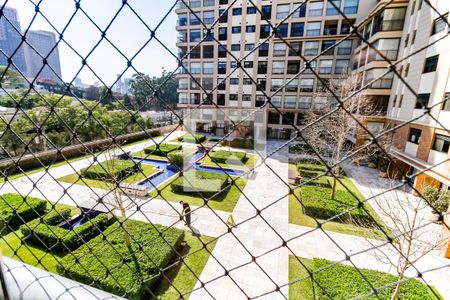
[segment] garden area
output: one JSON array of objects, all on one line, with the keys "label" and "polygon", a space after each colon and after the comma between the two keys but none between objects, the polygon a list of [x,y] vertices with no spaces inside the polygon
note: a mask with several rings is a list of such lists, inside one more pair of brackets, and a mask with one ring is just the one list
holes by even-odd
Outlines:
[{"label": "garden area", "polygon": [[[387,273],[366,269],[359,269],[359,273],[354,266],[339,264],[327,267],[334,262],[317,258],[309,259],[289,256],[289,282],[306,278],[307,279],[296,282],[289,286],[289,299],[293,300],[314,299],[351,299],[358,298],[371,293],[372,289],[367,281],[367,279],[374,288],[380,288],[397,281],[398,277]],[[415,279],[404,281],[401,286],[399,299],[436,299],[433,293],[428,286]],[[377,295],[369,298],[390,300],[395,288],[395,284],[379,290]],[[308,277],[310,271],[314,273],[314,280]]]},{"label": "garden area", "polygon": [[59,178],[58,181],[74,184],[78,184],[96,188],[108,189],[113,187],[117,181],[130,184],[138,183],[160,172],[158,168],[145,164],[137,163],[131,160],[110,159],[104,162],[95,164],[80,170],[80,175],[75,173]]},{"label": "garden area", "polygon": [[254,168],[256,161],[256,156],[253,154],[249,154],[245,152],[236,151],[218,150],[220,151],[211,152],[209,156],[205,156],[201,161],[202,166],[229,168],[237,169],[246,171],[250,168]]},{"label": "garden area", "polygon": [[195,206],[201,206],[205,204],[204,198],[209,199],[208,204],[211,208],[226,211],[231,213],[239,199],[240,195],[246,184],[246,180],[241,178],[231,180],[228,175],[198,170],[190,170],[183,173],[183,176],[179,176],[174,180],[165,184],[159,188],[160,194],[155,190],[148,195],[153,198],[157,198],[175,202],[184,201]]},{"label": "garden area", "polygon": [[[151,293],[162,299],[172,299],[180,297],[177,291],[188,294],[194,287],[198,279],[191,272],[199,277],[210,255],[203,245],[211,252],[215,245],[215,239],[205,236],[195,236],[189,232],[132,220],[126,221],[131,239],[131,249],[126,246],[125,233],[117,217],[100,213],[76,228],[65,228],[67,220],[79,213],[78,209],[64,205],[56,204],[40,199],[12,194],[5,194],[0,199],[0,218],[5,221],[1,228],[2,236],[1,246],[5,255],[23,262],[99,288],[109,292],[135,299],[148,299]],[[184,264],[174,259],[179,255],[185,256]],[[7,230],[5,224],[11,226],[13,231]],[[160,268],[164,271],[164,277],[159,273]]]},{"label": "garden area", "polygon": [[181,136],[174,140],[171,141],[173,142],[179,142],[200,144],[206,142],[206,136],[202,134],[186,134],[182,136]]},{"label": "garden area", "polygon": [[378,226],[379,225],[387,232],[389,232],[383,222],[368,203],[364,203],[362,208],[358,207],[360,201],[364,200],[364,196],[359,191],[350,179],[343,173],[337,182],[333,199],[333,177],[327,173],[325,166],[315,162],[308,162],[304,161],[296,164],[290,164],[289,169],[296,172],[301,179],[299,187],[293,186],[294,192],[289,198],[289,222],[294,224],[311,227],[316,227],[317,223],[315,219],[322,221],[336,216],[352,208],[356,208],[334,219],[323,224],[322,228],[327,230],[377,239],[384,239],[385,236]]}]

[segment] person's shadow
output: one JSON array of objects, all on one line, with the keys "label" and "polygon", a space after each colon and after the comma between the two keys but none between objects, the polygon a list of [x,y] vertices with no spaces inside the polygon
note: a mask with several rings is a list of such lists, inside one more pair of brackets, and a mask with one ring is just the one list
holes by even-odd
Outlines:
[{"label": "person's shadow", "polygon": [[196,237],[200,236],[200,231],[191,224],[191,225],[188,226],[188,227],[191,231],[193,235],[194,236],[198,236]]}]

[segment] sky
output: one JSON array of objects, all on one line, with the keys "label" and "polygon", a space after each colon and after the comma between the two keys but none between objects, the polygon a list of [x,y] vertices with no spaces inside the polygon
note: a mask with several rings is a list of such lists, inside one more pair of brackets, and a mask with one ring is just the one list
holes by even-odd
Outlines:
[{"label": "sky", "polygon": [[[92,84],[98,82],[110,85],[116,80],[117,74],[123,73],[127,66],[127,61],[108,41],[103,40],[87,59],[87,63],[95,72],[90,71],[87,67],[82,68],[82,60],[74,51],[85,58],[101,38],[101,31],[79,9],[67,27],[69,21],[76,9],[74,0],[42,0],[39,9],[48,20],[38,14],[33,22],[31,22],[35,14],[35,4],[38,0],[0,0],[2,7],[5,2],[7,6],[17,9],[22,29],[26,29],[31,24],[30,30],[63,31],[65,27],[64,39],[73,49],[62,41],[59,46],[62,74],[64,81],[69,82],[75,77],[81,78],[84,83]],[[174,71],[177,66],[176,59],[156,40],[151,40],[137,56],[138,51],[150,38],[150,31],[127,5],[119,12],[123,0],[80,0],[80,6],[84,11],[97,25],[101,30],[105,30],[116,14],[118,14],[106,33],[106,37],[129,59],[136,55],[132,62],[137,71],[153,76],[160,75],[163,67],[168,71]],[[164,17],[169,12],[167,17],[156,31],[156,37],[176,55],[176,45],[177,33],[175,29],[176,23],[176,15],[174,10],[170,11],[176,0],[128,0],[128,3],[152,31]],[[136,72],[130,68],[123,77],[130,77]],[[50,26],[49,22],[54,25],[55,29]]]}]

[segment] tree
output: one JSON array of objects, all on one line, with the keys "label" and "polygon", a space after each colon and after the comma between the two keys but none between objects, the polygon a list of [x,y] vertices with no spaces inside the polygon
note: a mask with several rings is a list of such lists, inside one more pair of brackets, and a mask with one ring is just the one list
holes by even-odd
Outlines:
[{"label": "tree", "polygon": [[374,250],[373,254],[377,260],[393,267],[396,271],[398,278],[395,289],[391,297],[392,300],[398,299],[401,290],[401,286],[406,276],[406,271],[421,259],[432,251],[441,248],[441,243],[439,240],[439,232],[435,232],[426,226],[430,222],[423,217],[430,211],[424,200],[411,197],[398,191],[393,191],[383,196],[377,197],[373,200],[378,208],[380,214],[391,231],[393,239],[393,247],[380,247],[374,244],[373,239],[367,239],[367,241]]},{"label": "tree", "polygon": [[[314,107],[305,113],[305,121],[309,124],[314,124],[302,132],[304,141],[308,144],[322,156],[327,158],[329,164],[337,166],[332,168],[333,181],[331,198],[334,199],[337,185],[337,178],[342,175],[342,167],[338,164],[353,148],[348,138],[358,132],[358,125],[350,115],[363,116],[376,115],[376,110],[375,105],[369,97],[359,94],[345,100],[340,107],[329,90],[323,89],[323,92],[315,95],[315,100]],[[341,99],[344,99],[351,94],[357,85],[355,78],[347,78],[326,82],[331,91]],[[373,148],[368,147],[364,155],[370,156],[369,151],[376,151],[377,147]],[[363,152],[358,153],[359,159],[363,154]]]},{"label": "tree", "polygon": [[116,101],[111,90],[104,86],[103,86],[99,88],[99,99],[98,97],[99,102],[105,105],[110,105],[116,102]]},{"label": "tree", "polygon": [[0,72],[1,86],[5,87],[16,88],[21,87],[24,85],[25,81],[23,77],[17,71],[12,69],[5,66],[0,66]]}]

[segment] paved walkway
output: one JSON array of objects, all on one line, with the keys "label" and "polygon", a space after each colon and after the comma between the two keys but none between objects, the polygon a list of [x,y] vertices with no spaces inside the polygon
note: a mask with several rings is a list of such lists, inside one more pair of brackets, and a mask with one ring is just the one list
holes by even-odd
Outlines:
[{"label": "paved walkway", "polygon": [[[319,257],[334,260],[343,260],[347,254],[352,256],[352,261],[356,266],[390,272],[394,271],[378,261],[373,254],[366,251],[357,255],[357,253],[368,248],[369,244],[364,238],[332,232],[325,232],[288,223],[288,188],[284,182],[288,177],[287,152],[284,150],[267,160],[267,166],[263,165],[256,170],[254,178],[248,182],[233,212],[234,219],[238,223],[243,222],[229,234],[222,236],[219,240],[200,277],[201,281],[206,283],[203,289],[197,284],[198,289],[191,295],[191,299],[210,299],[209,292],[217,299],[245,299],[265,294],[261,299],[284,299],[288,297],[288,264],[289,254],[309,258]],[[25,177],[0,186],[0,193],[18,192],[52,200],[71,205],[75,205],[104,194],[105,190],[93,189],[83,186],[56,182],[50,175],[40,172],[30,176],[31,181]],[[152,199],[139,201],[140,209],[138,213],[134,206],[126,212],[131,218],[179,228],[183,228],[183,224],[178,219],[180,208],[178,203]],[[229,213],[194,207],[193,225],[197,233],[217,237],[227,232],[228,228],[224,223]],[[450,299],[449,273],[447,268],[425,275],[430,284],[436,285],[443,296]],[[49,173],[57,179],[89,165],[92,159],[85,159],[71,164],[51,169]],[[435,255],[429,255],[418,264],[420,270],[439,267],[450,262]],[[372,181],[368,182],[355,182],[365,196],[369,197],[369,186],[379,186],[379,192],[386,188]],[[147,142],[124,148],[128,151],[137,151],[153,143]],[[375,181],[373,174],[358,173],[357,177]],[[283,240],[293,239],[286,247],[280,247]],[[184,133],[177,132],[168,139],[173,139]],[[365,170],[348,170],[350,177],[353,173]],[[268,147],[276,147],[278,143],[272,141]],[[275,286],[286,286],[277,291]],[[224,276],[225,270],[231,270],[228,275]],[[381,241],[371,241],[378,246]],[[252,256],[259,257],[254,262]],[[101,156],[100,161],[108,158]],[[258,209],[263,212],[258,215]]]}]

